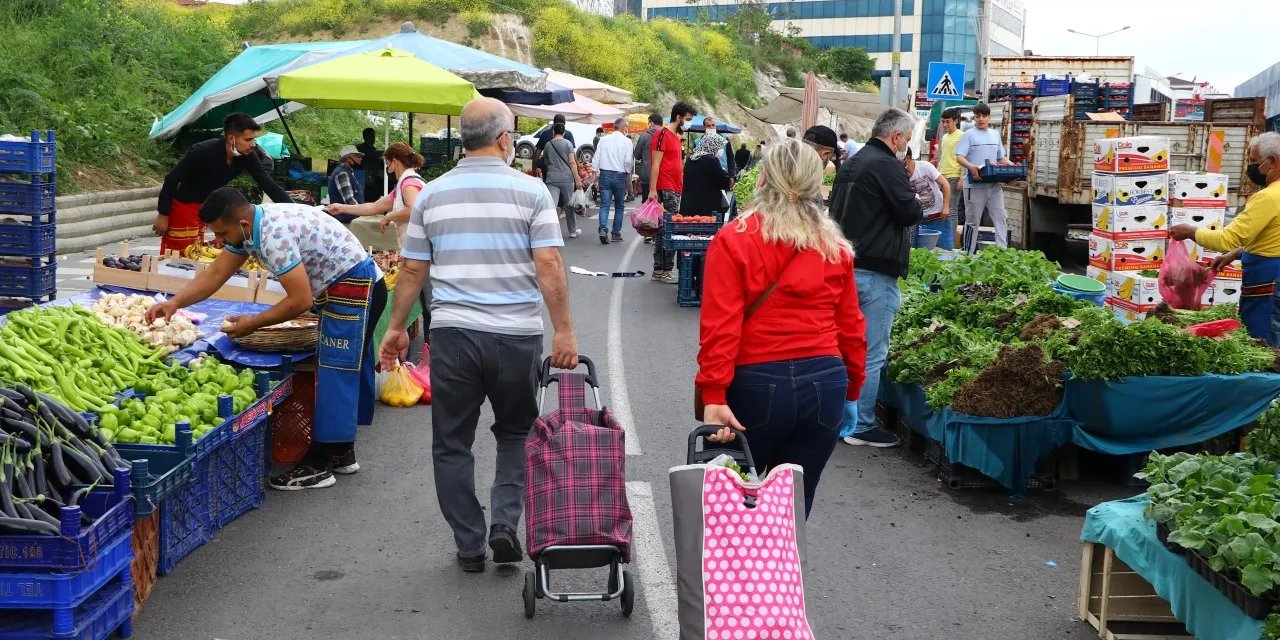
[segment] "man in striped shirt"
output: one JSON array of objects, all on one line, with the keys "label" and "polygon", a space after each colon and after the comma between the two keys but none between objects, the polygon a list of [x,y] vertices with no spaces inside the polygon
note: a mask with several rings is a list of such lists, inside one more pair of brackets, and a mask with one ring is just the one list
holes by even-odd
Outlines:
[{"label": "man in striped shirt", "polygon": [[405,354],[409,343],[405,329],[408,314],[428,272],[432,283],[431,371],[434,479],[441,510],[454,532],[459,564],[465,572],[483,572],[486,560],[485,515],[475,493],[473,444],[481,406],[487,397],[494,413],[493,433],[497,442],[496,477],[491,491],[489,545],[496,563],[521,562],[523,554],[515,531],[521,517],[525,475],[524,444],[538,411],[536,393],[543,350],[542,304],[546,303],[553,325],[552,366],[573,369],[579,360],[569,307],[566,278],[559,249],[563,244],[554,200],[543,183],[509,167],[515,158],[514,116],[502,102],[483,97],[467,104],[460,117],[461,139],[466,155],[454,170],[429,183],[416,200],[401,255],[406,259],[396,289],[391,321],[379,353],[384,370]]}]

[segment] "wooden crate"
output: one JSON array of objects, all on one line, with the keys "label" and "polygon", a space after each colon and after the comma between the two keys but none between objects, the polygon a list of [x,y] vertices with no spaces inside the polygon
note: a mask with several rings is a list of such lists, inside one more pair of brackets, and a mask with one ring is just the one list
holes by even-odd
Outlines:
[{"label": "wooden crate", "polygon": [[[100,247],[96,251],[95,262],[92,277],[93,282],[98,285],[105,285],[125,287],[144,291],[149,290],[149,264],[151,256],[144,256],[143,267],[142,271],[136,272],[106,267],[103,262],[107,255],[104,249]],[[128,242],[120,242],[116,251],[119,257],[124,257],[130,254]]]},{"label": "wooden crate", "polygon": [[264,273],[260,273],[257,278],[255,297],[255,301],[260,304],[274,305],[282,300],[286,297],[283,287],[277,280],[272,280]]},{"label": "wooden crate", "polygon": [[1028,226],[1029,210],[1026,182],[1021,181],[1008,183],[1002,185],[1008,231],[1010,235],[1009,240],[1010,246],[1018,248],[1026,248],[1028,237],[1027,230]]},{"label": "wooden crate", "polygon": [[[176,293],[192,282],[197,274],[209,268],[211,264],[184,258],[175,252],[152,260],[148,279],[150,290],[172,294]],[[247,277],[234,276],[209,298],[213,299],[243,302],[254,302],[256,296],[258,275],[251,271]],[[177,265],[191,265],[195,269],[179,269]]]},{"label": "wooden crate", "polygon": [[1159,596],[1145,579],[1116,557],[1111,549],[1101,544],[1083,543],[1078,615],[1092,626],[1104,640],[1180,640],[1192,638],[1183,625],[1173,614],[1169,603]]}]

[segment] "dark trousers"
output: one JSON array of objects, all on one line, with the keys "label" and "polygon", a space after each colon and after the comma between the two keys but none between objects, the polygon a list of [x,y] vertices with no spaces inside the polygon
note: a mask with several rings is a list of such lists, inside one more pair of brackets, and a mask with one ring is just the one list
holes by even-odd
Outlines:
[{"label": "dark trousers", "polygon": [[520,336],[453,328],[440,328],[431,330],[432,443],[433,467],[437,496],[443,515],[453,530],[459,556],[472,557],[484,555],[487,536],[484,512],[475,493],[473,446],[482,405],[487,398],[493,411],[495,421],[491,428],[497,444],[496,472],[490,494],[491,524],[503,524],[517,530],[522,513],[525,478],[525,442],[538,412],[536,393],[538,372],[542,356],[542,335]]},{"label": "dark trousers", "polygon": [[791,463],[803,466],[806,514],[808,518],[821,474],[837,443],[848,386],[848,377],[843,361],[835,356],[738,366],[735,370],[734,378],[727,392],[727,403],[746,431],[756,468],[763,475],[765,470],[784,463]]},{"label": "dark trousers", "polygon": [[[661,233],[654,240],[654,264],[653,268],[654,272],[665,271],[670,271],[674,269],[676,253],[666,251]],[[681,194],[674,191],[659,191],[658,196],[659,201],[665,213],[676,214],[680,212]]]}]

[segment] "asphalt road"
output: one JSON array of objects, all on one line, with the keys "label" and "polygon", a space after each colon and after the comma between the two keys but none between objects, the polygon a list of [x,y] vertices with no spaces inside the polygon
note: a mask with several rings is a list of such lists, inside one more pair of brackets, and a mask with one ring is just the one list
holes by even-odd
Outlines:
[{"label": "asphalt road", "polygon": [[[522,571],[507,567],[478,575],[462,574],[455,564],[452,537],[439,513],[431,475],[429,407],[379,409],[373,426],[361,431],[358,452],[363,470],[330,489],[291,493],[270,492],[266,505],[234,522],[160,581],[135,625],[136,638],[300,639],[546,639],[675,640],[674,562],[667,469],[683,462],[697,347],[698,310],[677,307],[675,286],[643,280],[568,276],[579,348],[600,364],[606,405],[616,408],[629,431],[628,486],[636,521],[635,573],[640,581],[634,616],[624,620],[616,603],[539,604],[537,618],[526,621],[521,610]],[[1010,502],[998,491],[955,492],[944,487],[920,454],[900,449],[876,451],[840,444],[829,464],[807,530],[809,545],[805,577],[809,618],[818,638],[869,639],[1085,639],[1097,636],[1075,617],[1082,517],[1091,504],[1138,492],[1113,483],[1065,483],[1057,493],[1034,493],[1028,501]],[[641,244],[628,227],[625,244],[601,246],[593,235],[567,241],[565,263],[596,271],[651,270],[651,246]],[[486,487],[493,474],[493,440],[482,431],[476,445],[479,486]],[[563,587],[603,586],[604,570],[576,572]],[[487,408],[480,425],[492,424]]]}]

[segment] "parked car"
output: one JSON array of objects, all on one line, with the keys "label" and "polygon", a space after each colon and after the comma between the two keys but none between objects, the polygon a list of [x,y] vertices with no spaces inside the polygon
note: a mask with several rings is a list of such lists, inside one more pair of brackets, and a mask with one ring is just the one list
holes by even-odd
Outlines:
[{"label": "parked car", "polygon": [[[578,161],[588,163],[592,161],[594,154],[593,142],[597,125],[570,122],[565,124],[568,132],[573,134]],[[527,135],[517,139],[517,157],[524,159],[528,159],[533,157],[538,135],[551,126],[549,122],[533,134]]]}]

